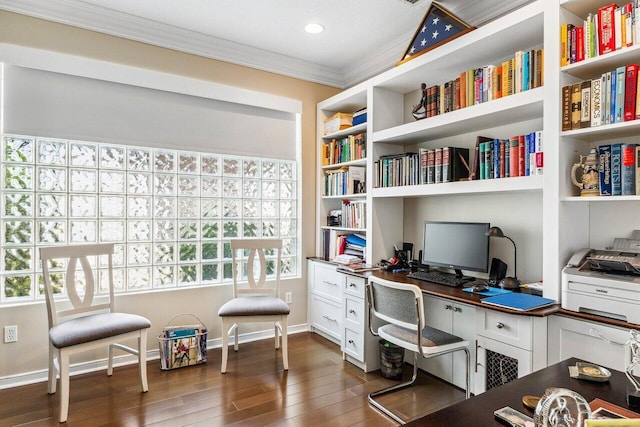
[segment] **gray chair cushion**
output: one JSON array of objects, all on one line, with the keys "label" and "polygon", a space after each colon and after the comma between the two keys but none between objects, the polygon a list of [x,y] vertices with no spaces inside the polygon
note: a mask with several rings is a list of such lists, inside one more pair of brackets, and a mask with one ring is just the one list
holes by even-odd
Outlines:
[{"label": "gray chair cushion", "polygon": [[243,297],[238,297],[231,300],[222,305],[217,314],[222,317],[229,316],[246,316],[269,315],[286,315],[290,313],[290,307],[282,300],[278,298],[269,296],[247,296]]},{"label": "gray chair cushion", "polygon": [[54,347],[61,348],[98,340],[104,338],[111,337],[130,332],[142,329],[148,328],[152,325],[149,320],[139,315],[124,313],[101,313],[103,314],[90,315],[71,319],[55,326],[50,329],[49,334],[50,340]]},{"label": "gray chair cushion", "polygon": [[[427,326],[425,326],[422,332],[422,347],[433,347],[451,344],[463,341],[463,339],[443,331]],[[417,345],[417,333],[413,331],[395,325],[389,324],[379,328],[389,335],[397,338],[403,341],[408,342],[414,345]]]}]

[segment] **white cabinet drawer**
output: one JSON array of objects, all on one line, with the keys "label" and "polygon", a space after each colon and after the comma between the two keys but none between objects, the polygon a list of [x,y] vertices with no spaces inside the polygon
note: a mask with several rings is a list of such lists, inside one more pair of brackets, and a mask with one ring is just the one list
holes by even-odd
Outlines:
[{"label": "white cabinet drawer", "polygon": [[350,296],[345,296],[344,312],[345,326],[349,326],[357,330],[363,330],[368,325],[365,325],[365,307],[364,300],[359,298],[355,298]]},{"label": "white cabinet drawer", "polygon": [[313,291],[315,293],[326,297],[332,299],[337,302],[340,302],[342,292],[342,288],[344,281],[344,277],[341,273],[337,272],[335,266],[320,263],[316,263],[314,270]]},{"label": "white cabinet drawer", "polygon": [[349,294],[360,298],[364,298],[365,296],[366,281],[365,278],[345,274],[345,286],[344,290],[346,294]]},{"label": "white cabinet drawer", "polygon": [[343,346],[342,351],[347,354],[353,357],[359,361],[364,362],[364,334],[360,331],[355,331],[349,328],[344,328],[344,335]]},{"label": "white cabinet drawer", "polygon": [[338,339],[341,339],[341,320],[342,314],[341,309],[341,305],[317,296],[313,294],[311,298],[312,304],[312,326]]},{"label": "white cabinet drawer", "polygon": [[477,312],[476,334],[490,338],[527,350],[532,350],[532,325],[531,316],[511,314],[489,309],[479,308]]}]

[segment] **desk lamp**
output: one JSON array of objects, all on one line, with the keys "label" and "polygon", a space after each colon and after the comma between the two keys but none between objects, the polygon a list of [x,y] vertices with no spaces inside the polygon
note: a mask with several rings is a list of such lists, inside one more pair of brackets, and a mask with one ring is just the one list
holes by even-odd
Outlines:
[{"label": "desk lamp", "polygon": [[486,235],[490,237],[506,238],[506,239],[510,240],[514,247],[514,277],[507,277],[502,280],[499,285],[501,288],[510,289],[518,289],[520,285],[520,281],[517,279],[517,251],[515,242],[510,238],[504,234],[502,230],[498,227],[492,227],[487,231]]}]

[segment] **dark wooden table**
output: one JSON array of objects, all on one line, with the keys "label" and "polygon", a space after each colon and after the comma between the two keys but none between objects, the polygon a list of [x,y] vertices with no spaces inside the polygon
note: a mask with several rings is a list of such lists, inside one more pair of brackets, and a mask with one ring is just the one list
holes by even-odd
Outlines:
[{"label": "dark wooden table", "polygon": [[596,382],[574,379],[569,376],[568,367],[575,364],[579,359],[571,358],[538,371],[459,403],[443,409],[408,423],[407,426],[444,426],[448,427],[489,426],[504,426],[493,416],[494,410],[509,406],[533,418],[533,411],[525,407],[522,403],[522,397],[526,395],[542,396],[548,387],[558,387],[572,390],[580,394],[589,402],[598,398],[627,409],[626,396],[628,380],[623,372],[611,370],[612,376],[608,382]]}]

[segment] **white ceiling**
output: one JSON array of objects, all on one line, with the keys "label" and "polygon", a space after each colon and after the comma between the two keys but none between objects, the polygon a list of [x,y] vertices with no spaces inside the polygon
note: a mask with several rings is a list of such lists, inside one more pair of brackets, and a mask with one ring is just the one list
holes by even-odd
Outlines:
[{"label": "white ceiling", "polygon": [[[400,60],[427,10],[432,0],[418,0],[415,4],[402,0],[114,0],[0,0],[0,9],[7,10],[182,51],[342,88],[351,86],[392,67]],[[441,0],[440,4],[470,25],[479,26],[531,0]],[[306,33],[303,28],[309,22],[316,22],[325,26],[325,31],[315,35]]]}]

